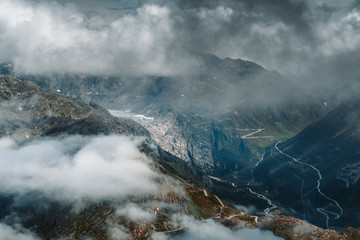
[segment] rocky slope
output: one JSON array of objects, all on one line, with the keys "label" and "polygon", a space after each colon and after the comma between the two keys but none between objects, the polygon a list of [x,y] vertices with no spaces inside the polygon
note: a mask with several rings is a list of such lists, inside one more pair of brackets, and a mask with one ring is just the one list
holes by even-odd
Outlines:
[{"label": "rocky slope", "polygon": [[[272,144],[272,139],[277,139],[294,135],[328,110],[320,99],[300,89],[276,72],[267,70],[255,63],[238,59],[221,59],[211,54],[194,53],[201,65],[197,72],[187,73],[181,76],[164,77],[158,76],[135,77],[129,76],[97,76],[60,74],[49,76],[34,75],[30,76],[16,76],[20,79],[32,81],[46,89],[81,99],[87,102],[95,102],[109,109],[120,110],[129,110],[137,114],[143,114],[154,120],[146,122],[145,126],[154,140],[166,150],[210,174],[214,174],[219,177],[231,177],[232,173],[227,170],[236,167],[245,170],[240,175],[248,175],[256,160],[261,157],[264,147]],[[8,65],[3,65],[3,72],[12,72]]]},{"label": "rocky slope", "polygon": [[[262,158],[265,148],[282,139],[293,136],[313,121],[324,115],[329,109],[321,99],[302,90],[276,72],[267,70],[255,63],[238,59],[222,59],[208,54],[194,53],[201,65],[197,72],[186,73],[181,76],[162,77],[156,76],[135,77],[131,76],[101,76],[57,74],[51,76],[37,75],[28,75],[16,76],[22,80],[29,80],[52,92],[81,99],[88,103],[95,102],[109,109],[118,110],[110,112],[119,117],[133,119],[145,127],[153,139],[161,148],[184,161],[183,166],[202,173],[202,182],[217,194],[235,203],[247,205],[254,205],[260,209],[266,208],[266,203],[247,190],[248,184],[253,178],[253,169]],[[5,64],[2,68],[4,73],[12,73],[11,65]]]},{"label": "rocky slope", "polygon": [[150,134],[142,127],[135,122],[127,119],[122,119],[116,118],[109,114],[105,109],[94,103],[87,104],[79,100],[48,92],[42,89],[33,83],[29,82],[15,80],[14,78],[0,74],[0,105],[1,109],[0,124],[0,136],[16,136],[20,138],[30,138],[34,136],[45,136],[61,134],[65,132],[69,134],[97,134],[101,133],[105,134],[116,133],[120,133],[147,136]]},{"label": "rocky slope", "polygon": [[[178,232],[183,230],[182,226],[172,220],[173,214],[182,214],[204,219],[219,215],[221,220],[231,216],[233,222],[240,227],[256,227],[257,223],[254,217],[224,205],[216,196],[190,183],[189,181],[203,185],[203,180],[200,173],[193,170],[181,160],[157,147],[151,139],[147,139],[138,146],[140,151],[144,153],[154,161],[153,168],[166,175],[156,180],[163,190],[159,193],[155,192],[151,195],[140,198],[133,198],[129,201],[135,205],[144,207],[147,213],[155,214],[155,216],[141,222],[137,220],[131,220],[127,214],[123,215],[117,213],[119,206],[124,206],[123,200],[100,201],[87,204],[75,211],[70,201],[60,202],[36,192],[24,194],[20,196],[8,194],[1,189],[0,194],[1,207],[0,216],[1,222],[12,223],[12,216],[16,216],[16,224],[21,223],[25,228],[30,229],[43,239],[80,239],[84,237],[90,237],[96,239],[115,239],[110,230],[120,225],[130,239],[151,239],[151,232]],[[135,121],[113,117],[106,110],[95,104],[87,104],[75,99],[48,92],[29,82],[19,81],[9,76],[0,75],[0,86],[1,135],[4,139],[15,138],[20,143],[19,148],[44,137],[63,135],[79,134],[88,136],[100,134],[118,134],[135,135],[149,137],[148,132]]]}]

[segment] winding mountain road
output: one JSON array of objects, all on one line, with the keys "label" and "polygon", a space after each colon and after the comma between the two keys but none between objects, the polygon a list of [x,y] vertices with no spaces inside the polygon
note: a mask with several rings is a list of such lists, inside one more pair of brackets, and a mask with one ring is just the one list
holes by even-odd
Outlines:
[{"label": "winding mountain road", "polygon": [[329,218],[330,218],[329,214],[334,215],[334,219],[338,219],[342,216],[343,212],[343,208],[339,205],[337,201],[329,197],[322,192],[320,187],[321,185],[322,176],[320,171],[317,168],[310,164],[302,162],[291,156],[281,151],[278,147],[279,142],[275,144],[275,149],[281,154],[291,159],[295,162],[302,165],[309,167],[315,171],[317,172],[318,177],[317,184],[316,188],[319,194],[329,201],[336,205],[336,206],[339,210],[339,213],[334,212],[327,210],[323,208],[317,208],[317,211],[321,214],[325,216],[326,220],[326,225],[328,229],[329,227]]},{"label": "winding mountain road", "polygon": [[261,194],[255,192],[250,188],[246,188],[250,191],[249,192],[253,194],[259,198],[263,200],[267,201],[267,202],[271,207],[264,209],[264,211],[265,215],[269,216],[271,215],[270,212],[278,207],[276,206],[278,205],[276,205],[268,198]]},{"label": "winding mountain road", "polygon": [[[254,195],[260,199],[264,200],[271,206],[263,210],[266,216],[271,216],[270,212],[278,207],[268,198],[263,195],[258,193],[254,191],[249,187],[247,188],[249,191],[249,192]],[[255,164],[254,168],[251,169],[251,174],[252,180],[248,182],[247,186],[250,186],[251,183],[254,182],[253,171],[263,160],[265,155],[265,150],[261,157],[259,161]]]},{"label": "winding mountain road", "polygon": [[240,137],[243,139],[245,139],[260,132],[264,131],[266,129],[257,129],[257,130],[246,135]]}]

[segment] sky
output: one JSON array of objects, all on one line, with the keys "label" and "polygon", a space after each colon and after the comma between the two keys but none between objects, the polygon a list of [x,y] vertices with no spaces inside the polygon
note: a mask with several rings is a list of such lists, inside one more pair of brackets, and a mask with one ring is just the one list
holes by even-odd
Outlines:
[{"label": "sky", "polygon": [[[102,74],[178,75],[194,71],[199,64],[190,52],[207,52],[222,57],[240,58],[253,61],[270,70],[276,70],[292,80],[308,84],[334,84],[338,81],[354,81],[360,74],[354,62],[360,58],[360,1],[356,0],[337,1],[288,0],[207,0],[175,0],[171,1],[159,0],[136,1],[122,0],[54,0],[50,1],[32,0],[0,0],[0,61],[10,61],[14,63],[16,71],[25,73],[64,72]],[[343,75],[352,71],[344,80]]]}]

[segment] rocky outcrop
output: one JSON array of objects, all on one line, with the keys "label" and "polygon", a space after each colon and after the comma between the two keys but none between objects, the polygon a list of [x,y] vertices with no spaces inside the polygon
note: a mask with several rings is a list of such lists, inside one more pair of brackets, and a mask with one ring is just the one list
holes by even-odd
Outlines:
[{"label": "rocky outcrop", "polygon": [[93,134],[104,134],[121,133],[130,135],[149,136],[149,134],[140,124],[128,119],[122,119],[114,117],[105,109],[94,103],[87,104],[77,99],[63,96],[59,94],[49,92],[44,90],[33,83],[24,81],[19,81],[14,78],[7,75],[0,75],[0,136],[12,136],[19,139],[28,139],[37,136],[46,136],[64,134],[82,134],[86,135]]},{"label": "rocky outcrop", "polygon": [[349,228],[341,232],[329,229],[324,229],[320,228],[301,220],[292,217],[278,216],[274,216],[276,217],[265,219],[264,222],[266,228],[270,230],[277,236],[283,237],[284,239],[289,240],[335,240],[356,239],[360,239],[360,231],[353,228]]}]

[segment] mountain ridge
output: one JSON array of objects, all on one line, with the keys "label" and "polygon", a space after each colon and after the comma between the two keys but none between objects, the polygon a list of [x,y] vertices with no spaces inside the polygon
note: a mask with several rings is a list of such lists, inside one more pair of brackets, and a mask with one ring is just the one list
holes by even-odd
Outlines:
[{"label": "mountain ridge", "polygon": [[[63,205],[49,200],[45,197],[35,193],[28,196],[28,203],[24,202],[11,207],[17,213],[25,227],[33,230],[47,239],[70,238],[93,237],[97,239],[109,239],[107,231],[108,224],[114,221],[129,229],[128,233],[135,239],[149,239],[150,233],[154,230],[151,224],[155,225],[155,231],[175,232],[182,231],[183,227],[176,227],[169,216],[178,208],[164,208],[165,212],[160,212],[154,222],[140,224],[131,221],[125,217],[118,218],[113,209],[111,202],[98,202],[87,207],[83,210],[74,214],[69,205]],[[155,164],[165,173],[178,179],[185,188],[187,196],[183,197],[180,193],[172,192],[166,192],[160,196],[156,195],[147,200],[156,205],[161,204],[186,204],[188,213],[203,219],[213,218],[226,226],[237,229],[237,227],[261,227],[272,230],[279,236],[293,240],[292,231],[293,226],[300,226],[307,223],[296,219],[279,216],[275,218],[262,218],[245,213],[225,204],[215,195],[205,189],[194,185],[203,181],[198,173],[189,171],[183,161],[162,150],[149,139],[139,146],[140,150],[152,158]],[[0,108],[11,108],[17,114],[22,114],[18,108],[20,103],[24,104],[24,111],[35,111],[31,116],[36,118],[47,113],[42,107],[38,113],[35,107],[26,108],[26,99],[37,93],[42,97],[36,99],[42,101],[46,100],[56,105],[50,109],[58,109],[57,118],[64,114],[76,119],[78,115],[82,118],[87,111],[81,111],[81,109],[97,111],[102,118],[98,118],[99,123],[105,121],[109,115],[107,111],[97,105],[92,106],[75,99],[60,96],[40,89],[34,84],[16,80],[8,76],[0,76],[0,92],[2,97],[0,101]],[[312,232],[297,232],[298,236],[305,237],[315,236],[319,239],[325,239],[329,236],[345,239],[342,234],[333,230],[324,230],[311,225],[307,225]],[[85,136],[94,135],[92,131],[77,132],[70,129],[70,133],[67,133],[66,128],[60,128],[61,132],[55,133],[70,134],[79,133]],[[3,207],[9,206],[13,200],[1,195],[1,200],[4,204]],[[74,108],[62,108],[62,102],[74,101]],[[359,233],[354,229],[347,229],[349,239]],[[125,134],[139,132],[147,134],[144,130],[116,132]],[[13,96],[17,101],[13,104],[6,104]],[[40,134],[31,136],[35,139],[42,136],[41,132],[37,132]],[[130,129],[135,125],[141,128],[137,124],[129,125]],[[1,213],[6,214],[7,210],[3,209]],[[22,89],[18,95],[16,89]],[[42,209],[38,204],[46,207]],[[27,125],[35,127],[40,125]],[[35,106],[36,102],[30,102]],[[54,102],[54,98],[59,100]],[[101,133],[101,128],[97,133]],[[80,127],[88,127],[80,125]]]}]

